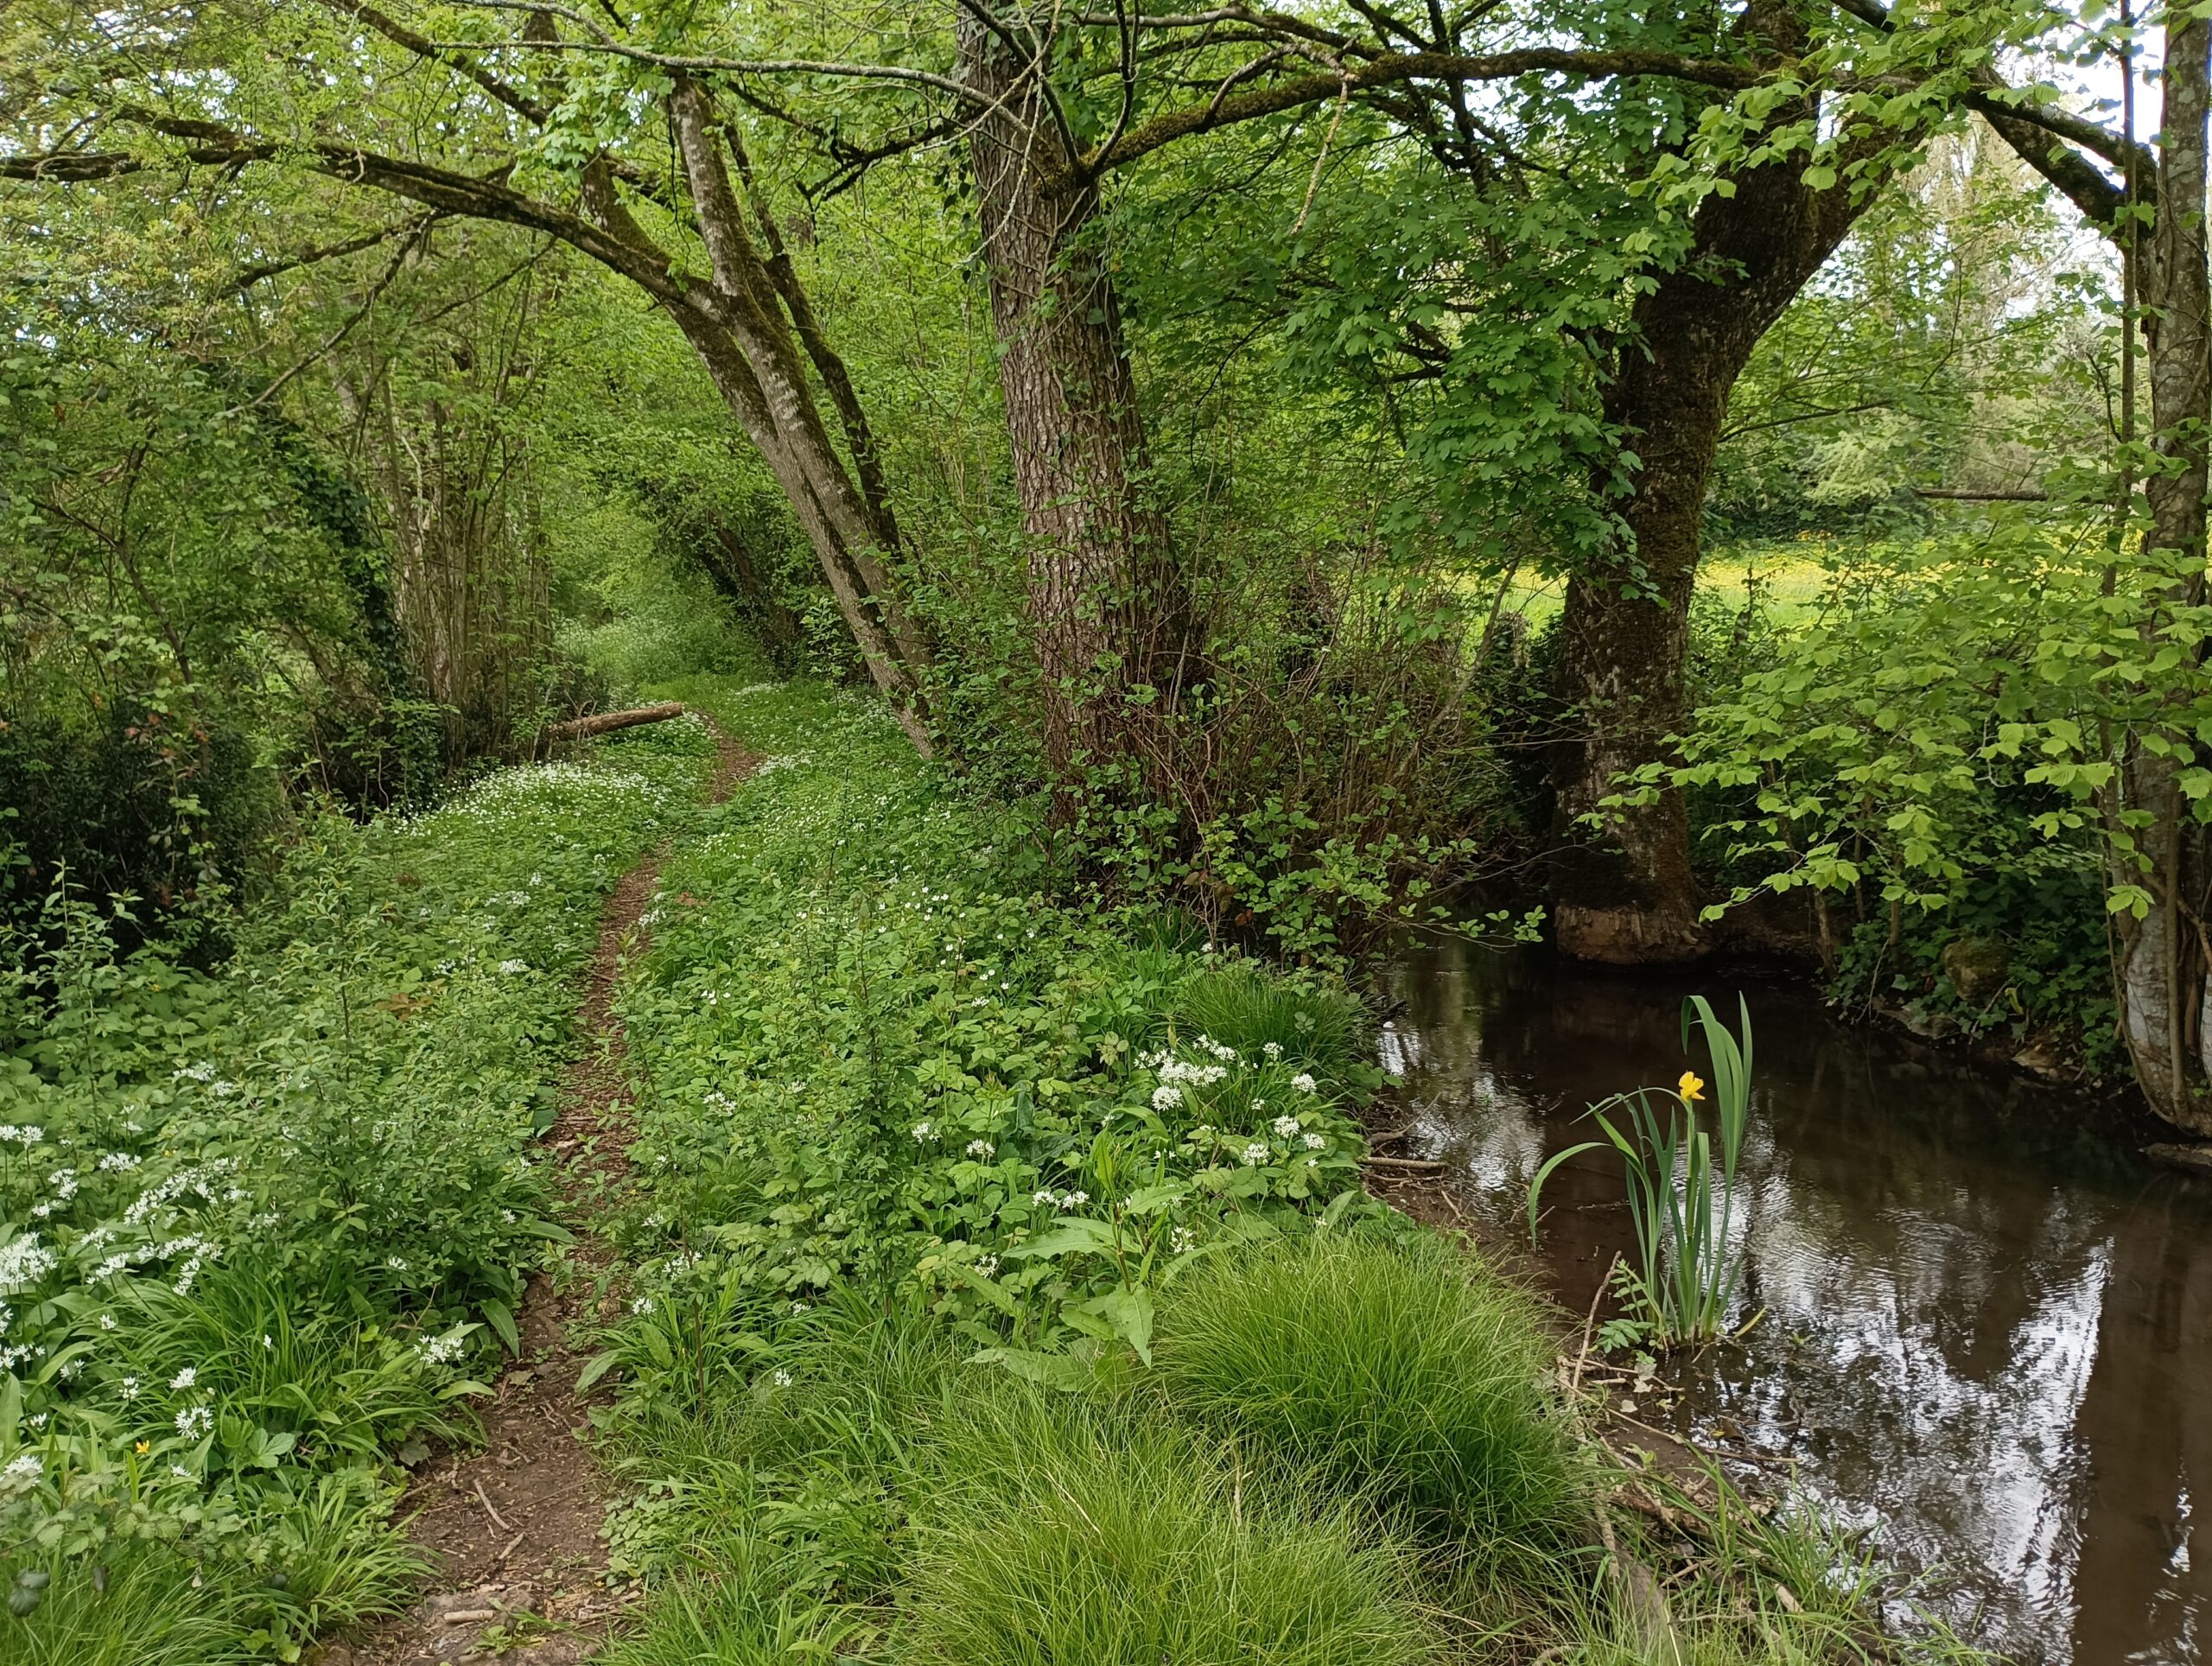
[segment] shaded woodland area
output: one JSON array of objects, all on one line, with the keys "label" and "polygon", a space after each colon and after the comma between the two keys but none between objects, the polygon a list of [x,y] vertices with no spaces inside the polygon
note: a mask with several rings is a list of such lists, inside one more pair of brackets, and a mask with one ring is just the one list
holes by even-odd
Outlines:
[{"label": "shaded woodland area", "polygon": [[[2164,6],[1248,0],[16,0],[0,9],[0,1659],[289,1661],[321,1640],[366,1637],[366,1662],[434,1659],[449,1612],[508,1643],[512,1614],[631,1666],[803,1654],[923,1663],[1981,1659],[1818,1510],[1747,1509],[1719,1469],[1639,1467],[1605,1420],[1611,1390],[1742,1339],[1751,1008],[1669,1010],[1689,1065],[1642,1148],[1616,1137],[1642,1210],[1592,1303],[1562,1318],[1383,1190],[1446,1167],[1374,1060],[1388,958],[1415,939],[1547,942],[1560,962],[1648,968],[1782,963],[1825,997],[2050,1079],[2135,1093],[2172,1129],[2212,1139],[2212,272],[2206,242],[2212,22]],[[2167,1393],[2156,1337],[2202,1295],[2181,1252],[2192,1206],[2131,1250],[2171,1312],[2084,1308],[2113,1356],[2081,1426],[2119,1428],[2114,1385]],[[575,1545],[511,1555],[546,1520],[487,1428],[581,1430]],[[2146,1547],[2173,1522],[2106,1533],[2067,1574],[2173,1592]],[[1556,1129],[1493,1118],[1535,1232]],[[425,1464],[461,1504],[410,1539]]]}]

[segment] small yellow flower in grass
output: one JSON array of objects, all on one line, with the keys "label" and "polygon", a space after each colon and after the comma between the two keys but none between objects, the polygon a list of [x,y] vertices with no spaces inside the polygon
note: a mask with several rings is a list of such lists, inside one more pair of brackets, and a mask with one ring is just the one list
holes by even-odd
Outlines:
[{"label": "small yellow flower in grass", "polygon": [[149,1454],[150,1451],[150,1441],[146,1440],[140,1440],[135,1443],[135,1451],[137,1454],[142,1456]]},{"label": "small yellow flower in grass", "polygon": [[1678,1080],[1678,1093],[1686,1103],[1695,1103],[1702,1100],[1705,1084],[1694,1071],[1685,1071]]}]

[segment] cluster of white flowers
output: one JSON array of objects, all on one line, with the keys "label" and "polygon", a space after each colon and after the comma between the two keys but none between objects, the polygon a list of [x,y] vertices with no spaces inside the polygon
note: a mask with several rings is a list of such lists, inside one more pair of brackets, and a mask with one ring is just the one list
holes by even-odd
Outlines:
[{"label": "cluster of white flowers", "polygon": [[979,1161],[988,1161],[995,1156],[995,1147],[989,1140],[979,1138],[969,1142],[965,1149],[966,1155]]},{"label": "cluster of white flowers", "polygon": [[172,1390],[188,1390],[195,1386],[197,1379],[196,1367],[186,1366],[180,1370],[176,1376],[170,1380],[168,1386]]},{"label": "cluster of white flowers", "polygon": [[648,1294],[642,1294],[633,1299],[630,1305],[630,1312],[634,1315],[649,1315],[656,1310],[653,1298]]},{"label": "cluster of white flowers", "polygon": [[1308,1132],[1302,1136],[1302,1142],[1308,1150],[1318,1151],[1325,1148],[1327,1143],[1326,1136],[1318,1132]]},{"label": "cluster of white flowers", "polygon": [[461,1356],[464,1345],[463,1326],[456,1326],[446,1332],[425,1339],[419,1344],[419,1352],[425,1362],[433,1366],[448,1366]]},{"label": "cluster of white flowers", "polygon": [[522,974],[530,970],[528,962],[517,958],[508,958],[499,963],[497,970],[503,975],[512,976]]},{"label": "cluster of white flowers", "polygon": [[1292,1078],[1291,1086],[1299,1092],[1313,1095],[1317,1091],[1317,1082],[1312,1074],[1301,1071]]},{"label": "cluster of white flowers", "polygon": [[999,1257],[995,1255],[986,1254],[977,1257],[974,1264],[976,1271],[985,1277],[995,1276],[1000,1264]]},{"label": "cluster of white flowers", "polygon": [[912,1136],[918,1143],[925,1143],[933,1141],[938,1137],[931,1122],[925,1121],[915,1125],[912,1131]]},{"label": "cluster of white flowers", "polygon": [[37,1454],[27,1452],[18,1455],[0,1470],[0,1482],[13,1490],[22,1490],[35,1485],[44,1478],[43,1462]]},{"label": "cluster of white flowers", "polygon": [[13,1294],[34,1286],[51,1272],[58,1262],[55,1251],[41,1246],[36,1233],[28,1233],[0,1247],[0,1294]]},{"label": "cluster of white flowers", "polygon": [[[220,1159],[181,1168],[139,1196],[123,1213],[125,1224],[140,1224],[155,1211],[171,1204],[190,1193],[210,1204],[216,1199],[215,1182],[232,1173],[238,1167],[236,1159]],[[235,1186],[226,1189],[225,1196],[234,1201],[242,1194]]]},{"label": "cluster of white flowers", "polygon": [[1271,1125],[1277,1136],[1287,1139],[1297,1135],[1300,1130],[1300,1124],[1295,1116],[1286,1115],[1274,1118]]},{"label": "cluster of white flowers", "polygon": [[1280,1061],[1284,1049],[1279,1042],[1271,1040],[1263,1044],[1262,1051],[1268,1060],[1271,1062]]},{"label": "cluster of white flowers", "polygon": [[1240,1154],[1240,1162],[1245,1167],[1256,1167],[1268,1161],[1272,1154],[1265,1142],[1255,1141],[1246,1145]]},{"label": "cluster of white flowers", "polygon": [[777,1388],[790,1388],[794,1381],[791,1373],[786,1370],[779,1368],[772,1373],[772,1381]]},{"label": "cluster of white flowers", "polygon": [[125,1376],[120,1380],[119,1388],[124,1398],[127,1400],[136,1400],[140,1391],[139,1380],[134,1376]]},{"label": "cluster of white flowers", "polygon": [[15,1141],[28,1147],[36,1146],[43,1138],[44,1133],[42,1128],[34,1125],[19,1126],[12,1124],[0,1124],[0,1142]]},{"label": "cluster of white flowers", "polygon": [[99,1161],[98,1167],[101,1171],[118,1172],[127,1172],[138,1167],[142,1160],[137,1156],[128,1152],[116,1151],[105,1154]]},{"label": "cluster of white flowers", "polygon": [[1178,1107],[1183,1103],[1182,1091],[1175,1086],[1164,1084],[1155,1089],[1150,1099],[1154,1110],[1164,1113]]},{"label": "cluster of white flowers", "polygon": [[1052,1207],[1063,1211],[1080,1207],[1090,1202],[1087,1192],[1080,1190],[1057,1192],[1049,1187],[1034,1192],[1032,1201],[1033,1205]]},{"label": "cluster of white flowers", "polygon": [[196,1440],[205,1437],[212,1429],[214,1417],[211,1408],[205,1405],[193,1405],[183,1408],[175,1415],[175,1422],[180,1434],[188,1440]]},{"label": "cluster of white flowers", "polygon": [[1222,1081],[1228,1074],[1227,1065],[1220,1063],[1203,1064],[1188,1061],[1166,1053],[1150,1056],[1150,1065],[1165,1083],[1209,1086]]},{"label": "cluster of white flowers", "polygon": [[1187,1253],[1195,1248],[1198,1241],[1195,1231],[1188,1226],[1178,1225],[1172,1229],[1170,1236],[1170,1244],[1172,1254],[1179,1255]]}]

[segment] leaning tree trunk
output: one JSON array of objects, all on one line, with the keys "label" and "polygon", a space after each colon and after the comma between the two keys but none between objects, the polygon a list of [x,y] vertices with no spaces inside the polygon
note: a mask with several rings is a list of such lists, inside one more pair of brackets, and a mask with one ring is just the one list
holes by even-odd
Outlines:
[{"label": "leaning tree trunk", "polygon": [[[1173,711],[1194,669],[1194,620],[1163,514],[1145,490],[1146,440],[1115,289],[1093,226],[1100,204],[1096,184],[1082,177],[1043,91],[1043,73],[963,5],[957,18],[963,79],[995,101],[969,130],[985,266],[988,275],[1006,420],[1029,548],[1027,605],[1045,690],[1048,764],[1062,779],[1088,755],[1128,751],[1128,729]],[[1006,29],[1020,40],[1018,16]]]},{"label": "leaning tree trunk", "polygon": [[[2190,607],[2204,600],[2203,575],[2190,569],[2207,552],[2208,426],[2212,423],[2212,273],[2209,273],[2204,218],[2207,181],[2208,50],[2212,50],[2212,24],[2186,17],[2166,31],[2155,222],[2140,272],[2156,448],[2167,462],[2145,480],[2152,550],[2180,561],[2186,575],[2166,600]],[[2145,822],[2134,836],[2140,866],[2120,875],[2145,887],[2153,900],[2142,920],[2122,914],[2115,976],[2121,1029],[2145,1098],[2160,1117],[2199,1134],[2212,1135],[2212,981],[2208,981],[2206,914],[2212,898],[2212,853],[2181,789],[2177,760],[2137,741],[2123,761],[2123,798]],[[2201,657],[2202,646],[2183,641],[2182,652]]]},{"label": "leaning tree trunk", "polygon": [[[1562,853],[1554,876],[1554,921],[1560,949],[1573,957],[1627,964],[1692,958],[1704,949],[1683,801],[1671,788],[1647,804],[1604,806],[1624,773],[1665,757],[1667,738],[1684,727],[1688,607],[1701,550],[1701,514],[1731,391],[1754,347],[1840,242],[1866,204],[1844,188],[1808,188],[1794,161],[1751,169],[1737,176],[1732,197],[1710,196],[1698,211],[1690,251],[1638,303],[1604,408],[1637,461],[1632,489],[1619,508],[1630,543],[1615,561],[1578,574],[1569,582],[1561,627],[1559,695],[1575,713],[1576,734],[1557,754],[1554,783]],[[1594,836],[1584,817],[1602,819]]]},{"label": "leaning tree trunk", "polygon": [[[751,234],[733,187],[712,103],[696,82],[678,80],[669,99],[671,122],[694,213],[713,270],[711,289],[657,296],[683,334],[773,474],[813,549],[872,678],[891,703],[893,713],[923,756],[931,755],[927,682],[932,662],[926,635],[902,602],[885,558],[896,537],[886,512],[856,486],[832,443],[812,397],[799,347],[785,314],[784,289],[796,285],[795,273],[772,274]],[[661,262],[667,258],[627,211],[609,167],[601,159],[583,170],[585,203],[598,224],[632,251]]]}]

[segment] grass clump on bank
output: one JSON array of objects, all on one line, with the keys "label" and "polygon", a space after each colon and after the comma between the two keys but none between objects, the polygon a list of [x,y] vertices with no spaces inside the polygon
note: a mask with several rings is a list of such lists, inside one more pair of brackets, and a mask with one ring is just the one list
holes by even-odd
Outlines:
[{"label": "grass clump on bank", "polygon": [[1176,1662],[1180,1666],[1408,1666],[1433,1657],[1433,1641],[1405,1598],[1408,1581],[1398,1554],[1345,1509],[1325,1507],[1288,1485],[1263,1485],[1238,1462],[1171,1423],[1121,1405],[1014,1388],[972,1395],[934,1450],[925,1504],[917,1512],[911,1570],[902,1589],[897,1659],[925,1666],[1027,1666],[1036,1662]]},{"label": "grass clump on bank", "polygon": [[1198,1266],[1164,1304],[1155,1344],[1159,1389],[1178,1413],[1220,1433],[1262,1441],[1296,1465],[1444,1535],[1496,1554],[1554,1556],[1586,1536],[1590,1493],[1571,1430],[1545,1381],[1553,1353],[1530,1300],[1490,1275],[1461,1249],[1432,1235],[1325,1235],[1264,1243]]},{"label": "grass clump on bank", "polygon": [[674,827],[702,782],[711,741],[689,723],[623,738],[584,761],[492,774],[427,815],[311,824],[289,853],[274,894],[236,926],[237,951],[210,972],[145,951],[118,956],[111,919],[68,893],[50,900],[43,936],[15,945],[20,974],[0,990],[0,1578],[27,1611],[0,1616],[0,1659],[201,1663],[296,1656],[305,1640],[404,1602],[422,1563],[390,1523],[401,1445],[467,1434],[473,1369],[510,1335],[523,1277],[563,1236],[529,1143],[550,1122],[603,895],[647,843]]}]

